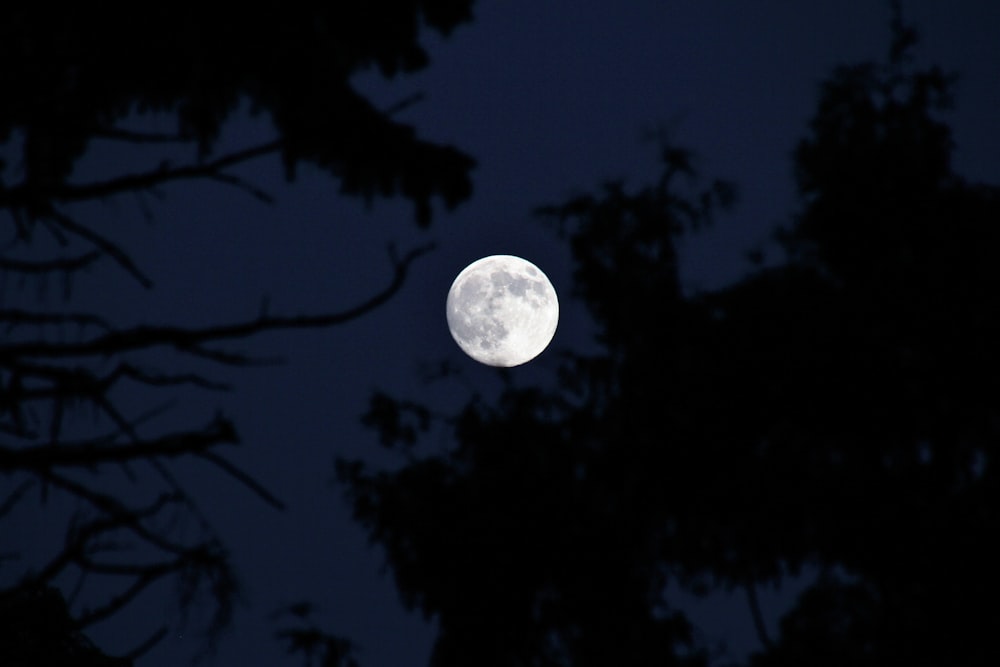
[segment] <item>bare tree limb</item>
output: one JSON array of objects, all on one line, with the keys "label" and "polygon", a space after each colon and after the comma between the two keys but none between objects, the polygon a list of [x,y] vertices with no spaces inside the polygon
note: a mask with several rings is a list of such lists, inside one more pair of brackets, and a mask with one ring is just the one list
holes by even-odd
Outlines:
[{"label": "bare tree limb", "polygon": [[92,326],[106,330],[112,329],[107,321],[95,315],[87,313],[44,313],[28,311],[20,309],[2,309],[0,313],[0,323],[6,323],[8,331],[18,326],[27,325],[54,325],[71,324],[81,326]]},{"label": "bare tree limb", "polygon": [[0,505],[0,518],[9,513],[20,501],[24,495],[36,482],[30,479],[24,481],[15,488]]},{"label": "bare tree limb", "polygon": [[235,187],[246,192],[263,203],[270,204],[274,203],[273,197],[267,192],[260,187],[253,184],[246,180],[231,174],[223,173],[218,173],[210,176],[210,179],[221,183]]},{"label": "bare tree limb", "polygon": [[237,443],[238,439],[233,425],[228,420],[216,419],[202,430],[176,433],[145,441],[140,440],[128,445],[108,445],[96,442],[61,443],[18,448],[0,446],[0,471],[25,470],[48,470],[53,468],[73,466],[92,467],[108,463],[118,463],[133,460],[142,460],[154,457],[172,457],[201,452],[221,443]]},{"label": "bare tree limb", "polygon": [[64,214],[63,214],[50,207],[46,214],[50,218],[64,230],[87,241],[96,247],[103,253],[109,256],[138,281],[143,287],[148,288],[153,286],[152,280],[145,275],[125,252],[114,243],[105,237],[76,222]]},{"label": "bare tree limb", "polygon": [[401,258],[393,257],[394,274],[389,286],[356,306],[337,313],[285,317],[261,316],[253,320],[199,329],[190,329],[168,326],[143,326],[107,333],[86,341],[61,343],[42,341],[24,342],[0,345],[0,365],[11,359],[33,357],[57,358],[103,356],[166,345],[182,351],[193,351],[208,342],[244,338],[267,331],[286,329],[317,328],[339,325],[361,317],[386,302],[402,288],[410,266],[414,260],[430,251],[433,246],[416,247]]},{"label": "bare tree limb", "polygon": [[226,391],[232,389],[229,384],[211,381],[197,374],[189,373],[173,375],[162,374],[151,370],[142,369],[127,363],[121,365],[111,374],[102,380],[103,383],[112,384],[120,378],[126,377],[142,384],[153,386],[165,386],[188,385],[196,386],[205,389],[217,391]]},{"label": "bare tree limb", "polygon": [[286,508],[285,504],[259,483],[232,463],[208,450],[196,452],[196,456],[206,460],[216,465],[245,485],[249,488],[266,502],[279,511],[284,511]]},{"label": "bare tree limb", "polygon": [[[149,190],[166,183],[174,181],[216,177],[225,169],[262,156],[278,152],[283,146],[279,139],[262,144],[246,148],[207,162],[192,164],[173,168],[165,164],[154,170],[91,183],[75,184],[67,183],[56,186],[53,191],[45,193],[49,202],[70,203],[105,198],[126,192]],[[0,208],[17,209],[31,208],[38,196],[24,184],[10,189],[0,189]]]},{"label": "bare tree limb", "polygon": [[113,615],[129,604],[144,590],[164,576],[181,569],[187,565],[186,559],[182,557],[173,562],[144,566],[117,567],[94,564],[83,564],[84,568],[90,571],[100,573],[134,575],[134,579],[129,587],[119,594],[113,597],[105,604],[95,609],[86,611],[76,619],[75,624],[76,629],[83,629]]},{"label": "bare tree limb", "polygon": [[148,638],[141,643],[135,648],[129,651],[122,656],[123,660],[134,662],[140,657],[146,654],[168,634],[168,627],[162,626]]},{"label": "bare tree limb", "polygon": [[73,272],[89,266],[101,258],[102,252],[92,251],[79,256],[63,257],[41,261],[35,261],[17,260],[0,257],[0,270],[28,274],[44,274],[54,272]]},{"label": "bare tree limb", "polygon": [[386,109],[384,113],[389,116],[395,115],[410,107],[422,102],[426,97],[423,92],[417,92],[403,98],[396,102]]}]

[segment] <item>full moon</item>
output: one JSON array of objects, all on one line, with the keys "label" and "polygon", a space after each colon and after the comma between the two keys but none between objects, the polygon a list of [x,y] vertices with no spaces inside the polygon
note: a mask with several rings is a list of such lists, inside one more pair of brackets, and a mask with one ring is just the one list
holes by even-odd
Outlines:
[{"label": "full moon", "polygon": [[454,281],[448,294],[446,308],[448,326],[453,337],[462,350],[475,360],[490,366],[511,367],[523,364],[538,356],[548,345],[553,337],[558,323],[559,307],[555,290],[546,275],[531,262],[512,255],[493,255],[477,260],[465,268]]}]

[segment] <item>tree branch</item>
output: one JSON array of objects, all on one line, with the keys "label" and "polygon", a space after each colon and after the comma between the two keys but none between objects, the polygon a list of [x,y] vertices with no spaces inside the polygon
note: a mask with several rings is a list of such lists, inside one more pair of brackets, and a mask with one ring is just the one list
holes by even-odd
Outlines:
[{"label": "tree branch", "polygon": [[[51,471],[46,471],[42,474],[46,481],[84,500],[101,512],[119,521],[118,525],[127,528],[138,537],[164,551],[177,554],[183,553],[186,547],[174,543],[146,529],[140,520],[148,510],[136,510],[129,508],[112,496],[94,491],[85,486]],[[175,493],[162,495],[157,499],[156,503],[181,502],[190,505],[185,493],[174,485]]]},{"label": "tree branch", "polygon": [[8,259],[0,257],[0,270],[30,274],[45,274],[58,271],[70,273],[85,268],[100,259],[102,252],[92,251],[82,255],[73,257],[64,257],[41,261],[29,261]]},{"label": "tree branch", "polygon": [[54,207],[50,207],[46,213],[60,228],[77,236],[84,239],[96,247],[103,253],[109,256],[136,279],[143,287],[148,288],[152,287],[152,282],[138,267],[128,255],[128,254],[107,238],[77,223],[66,215],[56,211]]},{"label": "tree branch", "polygon": [[[57,186],[50,192],[45,193],[45,199],[51,202],[69,203],[104,198],[123,193],[152,189],[167,182],[218,176],[225,169],[264,155],[278,152],[283,146],[279,139],[238,151],[208,162],[173,168],[164,165],[154,170],[91,183],[75,184],[65,183]],[[20,209],[38,205],[38,193],[32,191],[26,184],[8,189],[0,189],[0,208]]]},{"label": "tree branch", "polygon": [[[131,585],[124,591],[118,595],[112,597],[106,604],[93,610],[88,610],[79,616],[74,624],[77,629],[83,629],[115,614],[137,597],[144,590],[163,576],[179,570],[184,567],[185,563],[181,558],[174,562],[152,566],[137,572],[118,572],[110,571],[110,573],[134,574],[135,578]],[[93,567],[86,567],[85,569],[100,572],[101,568]]]},{"label": "tree branch", "polygon": [[206,342],[244,338],[263,332],[284,329],[317,328],[339,325],[357,319],[385,303],[402,288],[410,266],[414,260],[430,251],[433,245],[417,247],[401,258],[396,258],[390,248],[390,253],[394,266],[394,276],[387,287],[358,305],[337,313],[284,317],[261,316],[253,320],[199,329],[190,329],[168,326],[142,326],[119,331],[109,332],[87,341],[64,343],[37,341],[0,345],[0,365],[11,359],[31,357],[58,358],[104,356],[160,346],[166,346],[189,352],[196,351]]},{"label": "tree branch", "polygon": [[94,326],[106,330],[111,330],[110,325],[103,319],[95,315],[87,313],[42,313],[16,309],[5,309],[0,311],[0,323],[6,323],[8,331],[22,325],[52,325],[71,324],[81,326]]},{"label": "tree branch", "polygon": [[6,515],[16,506],[27,491],[35,484],[34,480],[25,480],[12,491],[0,505],[0,518]]},{"label": "tree branch", "polygon": [[279,511],[283,511],[287,508],[284,503],[270,492],[262,485],[232,463],[208,450],[196,452],[197,456],[206,460],[216,465],[250,489],[266,502]]},{"label": "tree branch", "polygon": [[168,634],[168,628],[164,626],[160,628],[135,648],[127,652],[121,659],[131,662],[133,662],[143,655],[147,653]]},{"label": "tree branch", "polygon": [[175,457],[187,454],[201,453],[218,444],[239,442],[233,424],[220,418],[213,421],[203,431],[190,431],[167,435],[153,440],[139,441],[125,445],[107,445],[99,442],[63,443],[21,448],[0,447],[0,471],[24,470],[47,470],[51,468],[73,466],[92,467],[108,463],[118,463],[155,457]]}]

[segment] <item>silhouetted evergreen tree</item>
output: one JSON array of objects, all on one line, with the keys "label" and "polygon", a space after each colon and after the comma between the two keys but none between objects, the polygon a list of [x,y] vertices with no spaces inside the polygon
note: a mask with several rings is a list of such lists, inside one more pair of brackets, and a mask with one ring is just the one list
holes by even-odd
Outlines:
[{"label": "silhouetted evergreen tree", "polygon": [[[241,176],[237,168],[252,159],[280,158],[290,179],[303,161],[327,171],[346,194],[365,198],[401,196],[415,204],[415,222],[427,227],[435,199],[451,208],[470,196],[472,159],[455,148],[426,141],[394,116],[415,97],[381,109],[355,89],[355,76],[373,68],[387,78],[423,69],[429,58],[419,39],[429,29],[446,35],[471,17],[471,0],[330,2],[309,8],[269,2],[240,10],[190,3],[125,8],[106,3],[75,3],[58,8],[26,2],[0,10],[0,259],[2,284],[70,284],[96,263],[109,261],[146,288],[153,282],[113,236],[79,222],[76,205],[159,192],[169,184],[198,180],[238,188],[266,202],[269,194]],[[274,507],[282,503],[218,452],[220,446],[239,441],[235,425],[223,416],[170,433],[157,433],[146,419],[119,404],[124,392],[224,388],[208,376],[151,369],[139,359],[148,349],[166,350],[180,357],[240,366],[252,360],[223,345],[268,330],[334,326],[358,318],[385,302],[401,288],[409,265],[423,250],[391,254],[392,280],[365,300],[339,312],[292,318],[263,313],[245,321],[193,329],[182,322],[126,326],[110,321],[105,313],[75,311],[69,299],[53,304],[11,299],[3,286],[0,299],[0,521],[35,495],[67,494],[86,508],[68,524],[43,527],[66,533],[65,545],[46,562],[28,563],[11,575],[22,544],[0,524],[0,616],[17,622],[0,621],[0,664],[103,664],[79,632],[118,613],[150,586],[166,577],[174,580],[182,609],[210,601],[210,635],[228,625],[239,588],[225,547],[201,519],[196,505],[170,473],[170,460],[198,457],[241,482]],[[71,572],[120,580],[120,588],[95,607],[70,613],[52,583]],[[216,142],[225,123],[245,109],[274,121],[272,138],[222,154]],[[291,651],[323,655],[324,665],[351,664],[349,642],[288,627],[283,633]],[[116,145],[149,166],[93,176],[76,168],[97,143]],[[147,498],[123,498],[99,473],[111,468],[152,474]],[[65,415],[83,409],[99,416],[95,432],[71,432]],[[145,648],[167,633],[154,618]],[[167,132],[149,132],[150,116],[173,125]],[[184,531],[179,516],[193,517],[203,531]]]},{"label": "silhouetted evergreen tree", "polygon": [[[407,463],[395,471],[371,470],[358,461],[338,463],[357,517],[385,551],[404,600],[440,623],[432,663],[436,667],[467,665],[698,665],[711,661],[672,595],[678,590],[746,589],[763,645],[749,660],[756,667],[803,665],[996,664],[1000,553],[989,536],[998,522],[997,448],[1000,413],[991,388],[998,373],[1000,188],[967,183],[950,168],[951,138],[939,113],[948,106],[950,78],[937,69],[914,70],[909,59],[916,35],[899,20],[898,6],[888,62],[838,68],[823,87],[815,116],[794,157],[802,205],[782,237],[788,259],[721,291],[684,297],[677,278],[675,239],[733,196],[724,183],[684,195],[676,177],[692,173],[688,154],[667,147],[660,182],[632,194],[619,184],[541,211],[573,246],[575,293],[594,314],[604,352],[593,356],[565,355],[556,391],[509,385],[494,405],[475,398],[453,418],[435,422],[427,408],[378,394],[366,419],[386,444],[406,451]],[[757,586],[806,571],[821,572],[773,634],[764,627],[755,603]],[[422,454],[419,434],[435,428],[450,429],[455,443],[447,453]]]}]

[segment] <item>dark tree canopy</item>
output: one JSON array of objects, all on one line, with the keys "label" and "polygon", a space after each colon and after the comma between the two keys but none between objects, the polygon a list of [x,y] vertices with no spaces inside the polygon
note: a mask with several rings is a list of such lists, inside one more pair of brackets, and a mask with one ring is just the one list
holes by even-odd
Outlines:
[{"label": "dark tree canopy", "polygon": [[[754,666],[833,665],[996,664],[1000,553],[990,537],[1000,519],[1000,486],[996,463],[1000,415],[991,387],[1000,370],[999,261],[1000,186],[970,184],[950,169],[951,137],[940,113],[950,101],[950,78],[937,69],[915,70],[909,58],[915,34],[897,20],[888,62],[838,68],[823,87],[815,117],[794,157],[802,204],[781,236],[787,258],[719,292],[684,296],[675,265],[675,239],[733,196],[722,183],[687,194],[676,177],[692,172],[686,152],[666,148],[661,181],[634,193],[619,185],[542,210],[572,246],[576,268],[574,287],[600,327],[603,354],[564,356],[556,390],[509,386],[494,405],[476,398],[455,416],[435,423],[426,407],[377,395],[368,418],[386,444],[404,450],[408,463],[397,470],[375,471],[357,461],[338,464],[356,514],[385,552],[405,601],[440,623],[434,665],[700,665],[714,660],[676,602],[675,591],[745,590],[762,645],[748,660]],[[756,599],[756,589],[802,574],[815,579],[776,628],[765,627]],[[420,433],[448,428],[455,445],[445,454],[421,452]]]},{"label": "dark tree canopy", "polygon": [[[268,113],[278,132],[274,143],[257,149],[280,153],[291,175],[297,162],[305,160],[328,170],[340,180],[343,191],[368,198],[401,194],[416,203],[420,223],[429,223],[432,196],[452,207],[469,196],[471,159],[455,149],[422,141],[412,128],[391,119],[391,109],[378,109],[353,87],[351,78],[375,66],[387,78],[425,67],[428,58],[418,39],[423,26],[447,33],[472,17],[469,0],[325,3],[307,11],[292,10],[282,3],[268,3],[251,11],[225,11],[200,4],[151,5],[129,16],[126,29],[114,5],[74,5],[55,12],[44,6],[27,4],[5,10],[0,25],[0,88],[5,103],[0,107],[0,142],[22,133],[22,180],[16,184],[0,183],[0,206],[32,216],[45,214],[50,205],[109,195],[144,185],[131,180],[100,184],[70,183],[73,165],[94,140],[195,142],[203,158],[209,155],[223,125],[240,104],[248,101],[254,113]],[[128,120],[153,111],[177,115],[176,133],[152,136],[128,130]],[[150,187],[171,177],[178,170],[165,166],[145,176]]]},{"label": "dark tree canopy", "polygon": [[[155,420],[177,392],[227,390],[209,375],[213,364],[240,367],[256,361],[226,345],[265,331],[336,326],[356,319],[384,303],[401,288],[410,265],[426,248],[390,255],[392,272],[385,285],[372,287],[369,297],[340,311],[290,317],[264,311],[249,319],[194,328],[183,323],[120,323],[107,313],[75,310],[68,288],[98,262],[112,262],[145,288],[154,284],[123,246],[99,226],[81,222],[78,205],[161,191],[168,184],[197,180],[240,189],[266,202],[270,195],[241,175],[241,164],[270,156],[283,162],[289,179],[303,161],[327,171],[345,194],[364,198],[399,196],[413,203],[417,225],[428,226],[436,199],[450,209],[470,196],[473,159],[455,148],[426,141],[394,115],[419,97],[411,94],[382,109],[355,89],[356,78],[371,70],[391,79],[429,64],[421,39],[429,29],[446,35],[471,17],[471,0],[325,2],[312,7],[275,3],[225,10],[202,2],[126,8],[109,3],[76,3],[57,8],[25,2],[0,9],[0,416],[0,523],[35,501],[58,495],[74,500],[80,510],[64,524],[45,525],[46,534],[65,533],[64,545],[41,562],[19,562],[22,547],[0,528],[0,664],[126,664],[168,633],[168,620],[151,618],[148,638],[134,637],[135,650],[121,659],[107,659],[82,636],[88,627],[122,613],[134,599],[162,580],[173,581],[181,611],[204,610],[210,639],[229,624],[241,590],[226,549],[171,471],[174,460],[198,459],[242,483],[261,500],[279,509],[284,506],[264,485],[232,464],[220,449],[240,442],[236,426],[222,413],[170,431]],[[328,665],[354,665],[349,642],[300,625],[309,619],[292,614],[279,634],[292,653],[321,657]],[[227,122],[246,112],[270,118],[274,134],[262,143],[222,149],[219,135]],[[66,606],[65,582],[75,577],[77,592],[86,580],[110,581],[107,599]],[[79,168],[83,158],[110,144],[129,164],[102,164],[111,173],[95,175]],[[53,281],[66,286],[65,299],[36,300],[16,286]],[[144,483],[130,496],[109,481],[112,472]],[[66,417],[82,412],[95,417],[86,428]],[[137,411],[134,403],[148,396],[150,404]]]}]

